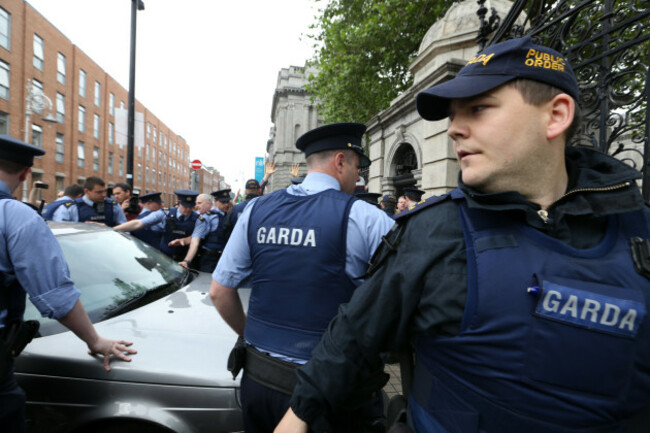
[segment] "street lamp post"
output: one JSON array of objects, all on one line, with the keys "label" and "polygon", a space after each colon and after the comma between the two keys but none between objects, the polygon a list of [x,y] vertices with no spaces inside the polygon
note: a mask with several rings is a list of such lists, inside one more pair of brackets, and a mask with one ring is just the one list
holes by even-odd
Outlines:
[{"label": "street lamp post", "polygon": [[133,176],[134,166],[134,133],[135,111],[135,71],[136,49],[136,33],[137,11],[145,8],[143,0],[131,0],[132,5],[131,12],[131,25],[130,48],[129,92],[128,97],[128,118],[127,141],[127,171],[126,175],[128,184],[133,188],[134,180]]},{"label": "street lamp post", "polygon": [[[51,123],[59,123],[52,115],[53,109],[53,104],[49,97],[48,97],[39,89],[35,87],[31,79],[28,79],[26,84],[25,115],[24,142],[31,143],[30,137],[31,123],[31,116],[34,114],[41,114],[47,108],[47,115],[41,119],[44,121]],[[23,201],[28,200],[28,185],[26,180],[23,184]]]}]

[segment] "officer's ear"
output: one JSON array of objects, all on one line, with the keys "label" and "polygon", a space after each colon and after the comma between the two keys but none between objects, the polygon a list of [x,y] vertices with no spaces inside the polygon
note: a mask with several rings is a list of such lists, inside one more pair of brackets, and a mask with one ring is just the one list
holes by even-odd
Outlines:
[{"label": "officer's ear", "polygon": [[340,152],[336,152],[333,159],[335,167],[337,171],[338,172],[342,172],[344,168],[346,161],[346,156],[344,152],[342,151],[338,151]]},{"label": "officer's ear", "polygon": [[575,113],[575,102],[572,97],[564,93],[560,93],[550,100],[547,105],[548,111],[548,119],[546,135],[547,139],[551,140],[556,138],[565,133],[567,129],[571,126]]},{"label": "officer's ear", "polygon": [[31,171],[31,167],[25,167],[24,169],[19,172],[19,180],[22,182],[24,182]]}]

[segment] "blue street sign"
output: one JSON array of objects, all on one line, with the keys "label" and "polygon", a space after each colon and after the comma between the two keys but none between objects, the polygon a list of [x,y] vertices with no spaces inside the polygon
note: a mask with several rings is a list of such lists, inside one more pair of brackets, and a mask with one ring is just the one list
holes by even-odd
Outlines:
[{"label": "blue street sign", "polygon": [[256,157],[255,160],[255,179],[259,182],[261,182],[263,178],[264,174],[264,158],[262,157]]}]

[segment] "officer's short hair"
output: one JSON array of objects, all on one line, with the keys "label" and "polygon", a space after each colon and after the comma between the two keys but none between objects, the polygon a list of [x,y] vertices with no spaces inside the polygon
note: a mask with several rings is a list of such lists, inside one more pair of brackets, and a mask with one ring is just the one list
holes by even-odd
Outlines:
[{"label": "officer's short hair", "polygon": [[[511,86],[521,94],[522,98],[527,104],[535,106],[541,106],[559,94],[567,92],[547,83],[524,78],[518,78],[505,84],[505,86]],[[566,141],[568,142],[576,133],[580,126],[582,118],[582,114],[580,106],[574,99],[575,105],[575,112],[573,120],[570,126],[565,132]]]},{"label": "officer's short hair", "polygon": [[213,199],[213,198],[210,194],[204,193],[202,193],[197,196],[197,199],[200,198],[210,203],[210,204],[214,204]]},{"label": "officer's short hair", "polygon": [[14,175],[27,168],[27,166],[16,162],[3,159],[0,159],[0,170],[8,174]]},{"label": "officer's short hair", "polygon": [[89,176],[85,181],[84,185],[84,189],[93,190],[94,186],[98,185],[101,186],[105,186],[105,182],[99,177],[95,176]]},{"label": "officer's short hair", "polygon": [[356,155],[356,152],[346,149],[335,149],[333,150],[327,150],[319,152],[313,153],[306,157],[306,163],[309,168],[313,167],[314,165],[318,165],[325,162],[331,158],[338,153],[343,153],[345,156],[347,162]]},{"label": "officer's short hair", "polygon": [[113,188],[117,188],[118,187],[122,189],[122,190],[126,192],[127,190],[130,194],[132,191],[132,189],[130,185],[126,183],[121,182],[116,184],[115,184]]},{"label": "officer's short hair", "polygon": [[75,183],[66,187],[64,191],[64,195],[68,197],[76,197],[82,195],[83,195],[84,191],[83,187],[80,185]]}]

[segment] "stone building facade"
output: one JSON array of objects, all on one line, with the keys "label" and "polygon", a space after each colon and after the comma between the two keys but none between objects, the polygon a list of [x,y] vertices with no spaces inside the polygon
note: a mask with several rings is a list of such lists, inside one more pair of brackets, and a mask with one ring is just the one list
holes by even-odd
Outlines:
[{"label": "stone building facade", "polygon": [[317,109],[318,101],[312,101],[311,96],[305,88],[310,75],[317,74],[317,69],[310,67],[302,67],[292,66],[280,70],[273,99],[271,117],[273,124],[267,144],[268,159],[275,162],[277,171],[270,179],[265,191],[270,192],[287,187],[290,183],[291,178],[290,171],[293,164],[300,164],[300,176],[306,175],[306,167],[304,155],[295,146],[296,139],[306,132],[323,124],[323,120],[319,118]]}]

